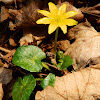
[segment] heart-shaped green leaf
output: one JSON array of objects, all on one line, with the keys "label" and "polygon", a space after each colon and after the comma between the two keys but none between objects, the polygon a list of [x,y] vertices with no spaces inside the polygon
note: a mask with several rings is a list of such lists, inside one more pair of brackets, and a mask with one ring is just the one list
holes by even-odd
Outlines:
[{"label": "heart-shaped green leaf", "polygon": [[46,85],[54,86],[54,85],[56,78],[54,74],[50,73],[46,78],[42,80],[40,84],[43,89],[44,89],[48,86]]},{"label": "heart-shaped green leaf", "polygon": [[60,64],[59,62],[58,67],[62,70],[66,70],[71,64],[72,66],[73,61],[69,55],[65,55],[67,56],[63,56],[63,58],[59,60]]},{"label": "heart-shaped green leaf", "polygon": [[24,77],[23,79],[20,77],[17,79],[15,83],[13,88],[12,95],[13,100],[29,100],[30,96],[36,85],[36,82],[34,77],[32,76],[34,75],[29,74],[25,76]]},{"label": "heart-shaped green leaf", "polygon": [[39,72],[42,68],[42,64],[41,60],[45,58],[46,56],[46,55],[39,47],[31,45],[27,46],[22,46],[18,48],[17,49],[13,57],[12,62],[14,64],[20,67],[22,67],[22,68],[27,70],[31,72]]}]

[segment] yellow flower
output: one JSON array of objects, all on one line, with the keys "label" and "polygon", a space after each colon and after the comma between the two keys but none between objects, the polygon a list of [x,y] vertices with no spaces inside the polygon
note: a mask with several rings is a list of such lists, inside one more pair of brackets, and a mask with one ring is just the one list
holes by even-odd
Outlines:
[{"label": "yellow flower", "polygon": [[69,19],[69,17],[71,17],[77,14],[78,13],[74,11],[70,11],[66,13],[65,14],[66,10],[66,4],[61,5],[58,10],[56,6],[54,3],[50,2],[48,3],[50,12],[45,10],[39,10],[38,12],[44,15],[45,16],[47,17],[44,17],[36,21],[37,24],[50,24],[48,28],[48,33],[50,34],[55,31],[57,27],[60,27],[64,34],[67,33],[67,26],[66,25],[70,26],[77,25],[78,22],[73,19]]}]

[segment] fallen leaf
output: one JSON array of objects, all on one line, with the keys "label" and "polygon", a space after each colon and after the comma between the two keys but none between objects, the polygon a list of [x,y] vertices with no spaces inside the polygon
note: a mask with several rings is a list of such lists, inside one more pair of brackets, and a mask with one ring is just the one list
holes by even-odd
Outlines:
[{"label": "fallen leaf", "polygon": [[100,55],[99,57],[91,58],[90,61],[90,65],[93,65],[100,64]]},{"label": "fallen leaf", "polygon": [[1,59],[0,60],[0,67],[3,67],[4,65]]},{"label": "fallen leaf", "polygon": [[20,46],[28,44],[27,45],[29,44],[27,43],[32,43],[33,42],[33,38],[32,34],[28,34],[24,36],[20,39],[19,44],[20,42]]},{"label": "fallen leaf", "polygon": [[87,22],[83,23],[81,23],[69,30],[68,35],[68,36],[70,40],[75,39],[74,43],[71,44],[64,54],[64,55],[68,55],[72,58],[74,63],[73,62],[74,69],[78,69],[78,68],[86,66],[88,61],[92,58],[94,58],[100,56],[100,34]]},{"label": "fallen leaf", "polygon": [[12,0],[0,0],[1,1],[7,4],[7,3],[11,3],[15,1]]},{"label": "fallen leaf", "polygon": [[5,62],[3,66],[4,68],[8,68],[9,66],[9,64]]},{"label": "fallen leaf", "polygon": [[6,4],[16,2],[16,1],[21,3],[22,2],[26,0],[0,0],[1,1]]},{"label": "fallen leaf", "polygon": [[96,29],[99,31],[100,31],[100,3],[92,7],[84,7],[80,8],[80,9],[83,13],[85,15],[85,19],[86,17],[87,19],[95,28]]},{"label": "fallen leaf", "polygon": [[14,28],[16,27],[11,20],[9,23],[9,26],[10,30],[14,31],[15,29]]},{"label": "fallen leaf", "polygon": [[35,100],[91,100],[100,99],[100,64],[97,65],[89,67],[91,68],[87,68],[80,70],[81,71],[71,73],[61,77],[56,77],[56,81],[54,85],[54,87],[48,86],[47,87],[47,88],[42,91],[39,91],[36,93]]},{"label": "fallen leaf", "polygon": [[13,46],[17,46],[17,45],[12,37],[11,39],[10,37],[9,42],[11,46]]},{"label": "fallen leaf", "polygon": [[11,80],[12,78],[12,70],[1,67],[0,70],[0,83],[7,85]]},{"label": "fallen leaf", "polygon": [[[23,37],[22,38],[27,36],[28,38],[29,36],[28,40],[29,42],[29,37],[31,42],[28,43],[32,43],[33,41],[33,45],[39,45],[42,41],[42,40],[48,36],[47,31],[47,27],[45,26],[43,27],[33,27],[35,28],[31,27],[23,28]],[[30,34],[32,35],[29,35]]]},{"label": "fallen leaf", "polygon": [[2,22],[8,18],[9,16],[8,9],[3,6],[1,8],[1,17],[0,22]]},{"label": "fallen leaf", "polygon": [[96,16],[100,16],[100,3],[92,7],[81,8],[81,10],[84,14],[85,13]]},{"label": "fallen leaf", "polygon": [[8,50],[5,51],[9,51],[8,54],[4,55],[2,58],[8,62],[8,63],[12,61],[12,57],[14,54],[16,50],[13,49],[12,51]]},{"label": "fallen leaf", "polygon": [[3,92],[2,83],[0,83],[0,100],[4,99],[3,98],[3,94],[5,94]]},{"label": "fallen leaf", "polygon": [[62,40],[57,42],[58,49],[62,51],[66,51],[66,49],[70,46],[70,42],[67,40]]},{"label": "fallen leaf", "polygon": [[16,78],[13,78],[4,88],[5,91],[4,92],[3,100],[9,100],[11,98],[12,94],[13,87],[16,80]]}]

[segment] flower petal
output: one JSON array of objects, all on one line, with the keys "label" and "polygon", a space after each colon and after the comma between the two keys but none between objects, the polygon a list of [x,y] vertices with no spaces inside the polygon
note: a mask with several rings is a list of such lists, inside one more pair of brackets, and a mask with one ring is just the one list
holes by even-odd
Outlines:
[{"label": "flower petal", "polygon": [[38,12],[44,15],[44,16],[51,17],[52,16],[50,12],[45,10],[39,10]]},{"label": "flower petal", "polygon": [[79,12],[74,11],[70,11],[66,13],[61,17],[66,18],[68,18],[73,16],[77,14]]},{"label": "flower petal", "polygon": [[54,24],[51,23],[48,28],[48,33],[50,34],[54,32],[58,26],[56,23]]},{"label": "flower petal", "polygon": [[58,10],[55,4],[51,2],[48,3],[50,12],[54,15],[58,13]]},{"label": "flower petal", "polygon": [[66,10],[67,5],[66,4],[62,4],[64,5],[61,5],[59,9],[58,14],[62,16],[65,12]]},{"label": "flower petal", "polygon": [[78,23],[76,20],[72,19],[64,19],[64,24],[70,26],[77,25]]},{"label": "flower petal", "polygon": [[66,25],[62,25],[60,24],[59,26],[65,35],[67,32],[67,26]]},{"label": "flower petal", "polygon": [[44,17],[36,21],[37,24],[50,24],[51,21],[50,18]]}]

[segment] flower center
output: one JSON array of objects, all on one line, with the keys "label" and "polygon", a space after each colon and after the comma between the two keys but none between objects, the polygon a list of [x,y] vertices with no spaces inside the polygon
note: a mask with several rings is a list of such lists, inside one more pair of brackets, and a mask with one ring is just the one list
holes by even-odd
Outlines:
[{"label": "flower center", "polygon": [[57,23],[60,23],[61,19],[61,16],[58,16],[58,15],[54,17],[54,21]]}]

